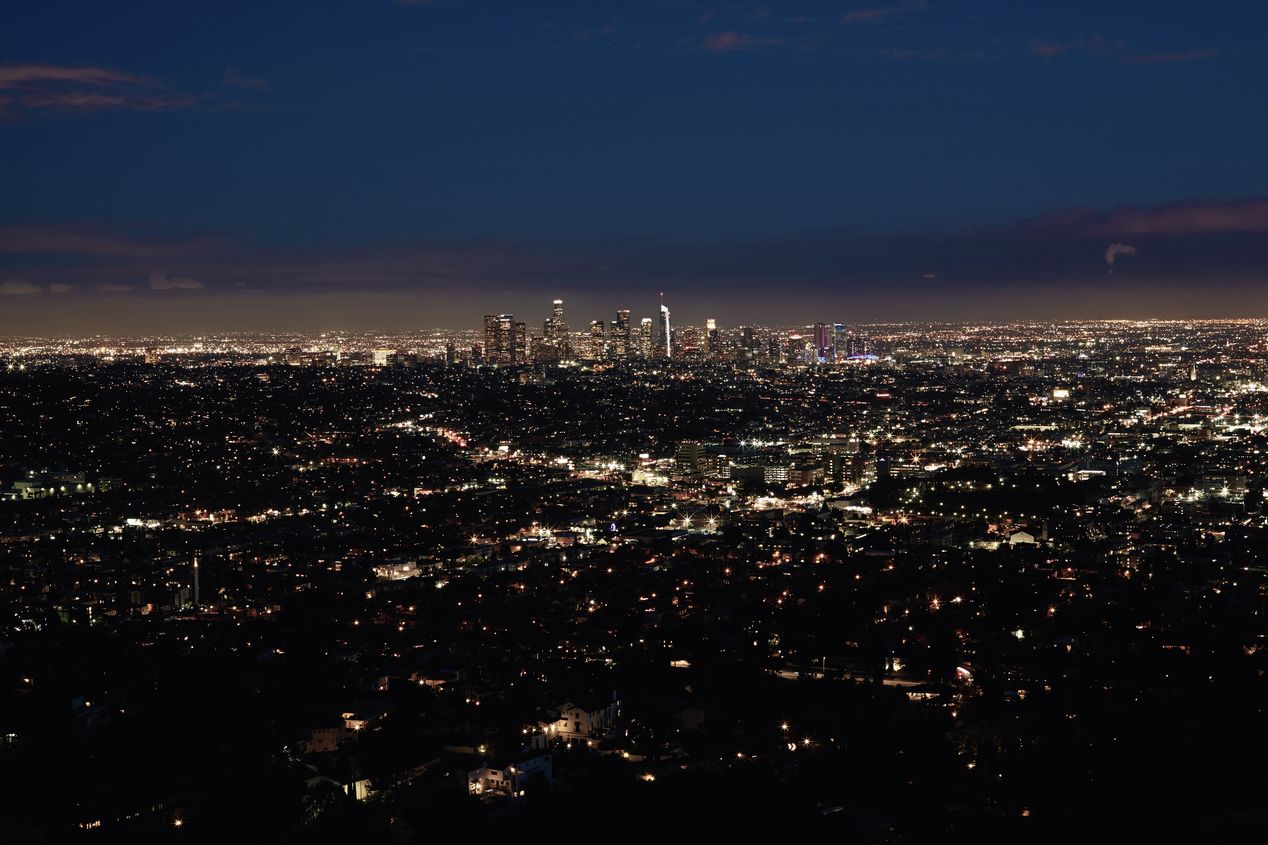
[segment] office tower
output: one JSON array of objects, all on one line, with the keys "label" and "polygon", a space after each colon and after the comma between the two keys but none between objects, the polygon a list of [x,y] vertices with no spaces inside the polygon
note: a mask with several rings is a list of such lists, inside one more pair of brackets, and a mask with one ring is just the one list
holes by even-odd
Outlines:
[{"label": "office tower", "polygon": [[453,340],[449,340],[446,344],[445,355],[446,366],[454,366],[457,362],[457,354],[455,344]]},{"label": "office tower", "polygon": [[848,356],[848,335],[846,326],[842,323],[834,323],[832,329],[833,360],[838,363],[844,361]]},{"label": "office tower", "polygon": [[755,343],[755,339],[753,330],[751,326],[740,326],[740,350],[739,359],[745,361],[753,361],[757,356],[757,349]]},{"label": "office tower", "polygon": [[694,477],[700,473],[702,459],[704,455],[704,450],[701,444],[696,441],[687,440],[679,443],[675,456],[675,474],[681,477]]},{"label": "office tower", "polygon": [[484,315],[484,332],[485,342],[483,359],[486,363],[497,364],[509,364],[524,363],[527,358],[527,342],[526,327],[524,321],[515,321],[512,314]]},{"label": "office tower", "polygon": [[816,361],[816,348],[813,337],[806,336],[798,333],[794,333],[787,336],[785,347],[785,361],[789,364],[802,364],[813,365]]},{"label": "office tower", "polygon": [[653,332],[654,320],[649,317],[645,317],[640,320],[638,349],[639,355],[644,358],[648,358],[652,356],[653,346]]},{"label": "office tower", "polygon": [[675,331],[674,348],[678,357],[698,357],[701,347],[699,330],[694,326],[689,325]]},{"label": "office tower", "polygon": [[613,320],[608,324],[605,348],[605,357],[614,360],[619,360],[623,355],[623,350],[624,346],[619,337],[619,327],[617,321]]},{"label": "office tower", "polygon": [[778,337],[772,336],[768,342],[768,357],[771,364],[784,363],[785,359],[783,347]]},{"label": "office tower", "polygon": [[556,337],[566,334],[567,329],[567,325],[564,313],[563,302],[560,298],[553,301],[552,315],[551,319]]},{"label": "office tower", "polygon": [[510,363],[517,364],[525,363],[529,360],[526,325],[525,321],[511,321],[511,336]]},{"label": "office tower", "polygon": [[630,311],[626,309],[619,309],[610,331],[610,350],[612,357],[619,359],[629,358],[632,352],[633,340],[630,319]]},{"label": "office tower", "polygon": [[562,299],[554,299],[552,306],[552,315],[544,322],[542,348],[544,356],[555,359],[564,358],[570,354],[570,347],[568,333],[568,327],[564,312]]},{"label": "office tower", "polygon": [[659,331],[660,335],[658,338],[659,351],[667,358],[672,357],[673,349],[672,329],[670,311],[663,301],[663,292],[661,296]]},{"label": "office tower", "polygon": [[849,357],[860,357],[869,354],[869,345],[867,341],[863,336],[857,335],[850,335],[848,339],[848,353]]},{"label": "office tower", "polygon": [[831,335],[827,324],[820,322],[815,324],[814,331],[814,350],[812,363],[822,364],[831,361],[832,345]]},{"label": "office tower", "polygon": [[705,324],[705,337],[704,342],[706,356],[712,359],[716,359],[721,357],[721,343],[720,334],[714,318],[707,318]]},{"label": "office tower", "polygon": [[503,337],[501,329],[501,317],[497,315],[485,314],[484,319],[484,337],[483,360],[488,363],[499,363],[501,359],[501,353],[503,346]]},{"label": "office tower", "polygon": [[589,322],[587,358],[596,359],[603,359],[606,355],[606,325],[604,320],[593,320]]}]

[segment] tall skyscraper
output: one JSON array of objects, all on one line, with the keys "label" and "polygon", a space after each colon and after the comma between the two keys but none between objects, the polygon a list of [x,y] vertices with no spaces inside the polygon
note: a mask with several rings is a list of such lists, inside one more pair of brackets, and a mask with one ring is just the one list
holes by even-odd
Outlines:
[{"label": "tall skyscraper", "polygon": [[570,347],[567,322],[564,314],[563,299],[554,299],[551,317],[545,321],[543,335],[543,345],[554,359],[567,357],[570,351]]},{"label": "tall skyscraper", "polygon": [[483,360],[488,363],[500,363],[502,358],[503,342],[503,335],[501,330],[502,316],[487,313],[484,317],[484,337]]},{"label": "tall skyscraper", "polygon": [[834,323],[832,339],[833,345],[833,358],[835,362],[841,362],[848,358],[848,334],[846,325],[842,323]]},{"label": "tall skyscraper", "polygon": [[610,356],[617,359],[624,359],[630,356],[632,351],[632,334],[630,320],[630,310],[621,308],[617,313],[616,319],[612,324],[609,334]]},{"label": "tall skyscraper", "polygon": [[704,343],[706,356],[712,359],[716,359],[721,357],[721,342],[720,333],[714,318],[707,318],[705,324],[705,336]]},{"label": "tall skyscraper", "polygon": [[829,327],[824,323],[820,322],[815,324],[814,345],[815,346],[813,363],[817,363],[821,364],[830,362],[832,355],[832,341]]},{"label": "tall skyscraper", "polygon": [[643,317],[640,322],[638,340],[638,354],[644,358],[650,358],[653,353],[654,320],[649,317]]},{"label": "tall skyscraper", "polygon": [[768,341],[768,359],[770,363],[775,364],[784,363],[786,359],[783,347],[779,338],[775,336],[771,336]]},{"label": "tall skyscraper", "polygon": [[552,315],[544,322],[542,339],[536,346],[535,355],[545,360],[557,360],[568,357],[570,350],[568,328],[561,299],[555,299],[552,304]]},{"label": "tall skyscraper", "polygon": [[607,347],[605,333],[605,322],[602,320],[592,320],[589,325],[590,357],[594,359],[601,359],[606,357]]},{"label": "tall skyscraper", "polygon": [[511,328],[511,340],[510,363],[521,364],[529,361],[527,332],[525,321],[512,321]]},{"label": "tall skyscraper", "polygon": [[672,329],[670,311],[663,301],[663,293],[661,293],[660,316],[658,345],[660,350],[666,358],[671,358],[673,353],[672,336]]},{"label": "tall skyscraper", "polygon": [[515,320],[512,314],[484,315],[484,334],[485,342],[483,359],[486,363],[507,364],[524,363],[527,359],[527,336],[525,322]]},{"label": "tall skyscraper", "polygon": [[849,357],[860,357],[870,353],[869,345],[866,338],[860,335],[850,335],[848,339],[848,353]]}]

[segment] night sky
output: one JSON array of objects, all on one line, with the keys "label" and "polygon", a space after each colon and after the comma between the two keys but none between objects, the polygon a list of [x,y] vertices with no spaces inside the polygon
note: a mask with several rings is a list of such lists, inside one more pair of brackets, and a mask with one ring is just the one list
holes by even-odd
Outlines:
[{"label": "night sky", "polygon": [[556,296],[566,298],[573,325],[625,308],[650,316],[662,290],[678,319],[802,323],[818,320],[1253,316],[1268,313],[1268,10],[1262,2],[965,0],[540,2],[463,0],[134,2],[9,0],[0,34],[0,332],[8,334],[284,329],[395,329],[477,326],[483,313],[509,311],[538,325]]}]

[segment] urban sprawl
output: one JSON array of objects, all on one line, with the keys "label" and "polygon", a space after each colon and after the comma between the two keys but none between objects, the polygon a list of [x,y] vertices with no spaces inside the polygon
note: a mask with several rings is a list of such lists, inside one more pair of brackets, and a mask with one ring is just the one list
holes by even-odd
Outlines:
[{"label": "urban sprawl", "polygon": [[663,300],[654,316],[570,323],[557,299],[540,329],[501,313],[461,332],[0,340],[0,837],[8,842],[90,835],[128,841],[241,836],[246,819],[260,841],[431,841],[432,837],[557,836],[578,841],[794,841],[819,834],[857,843],[1060,836],[1217,841],[1240,830],[1265,793],[1268,560],[1268,321],[730,326],[676,324]]}]

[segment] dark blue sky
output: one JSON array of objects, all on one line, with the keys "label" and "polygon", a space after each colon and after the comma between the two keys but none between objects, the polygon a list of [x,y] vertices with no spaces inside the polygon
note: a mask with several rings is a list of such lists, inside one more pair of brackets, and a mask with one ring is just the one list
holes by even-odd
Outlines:
[{"label": "dark blue sky", "polygon": [[510,2],[59,2],[11,3],[0,45],[0,332],[474,325],[485,311],[513,309],[535,322],[556,294],[576,303],[575,321],[625,307],[649,313],[661,288],[691,320],[711,314],[728,321],[1011,316],[1202,316],[1264,313],[1268,240],[1268,9],[1258,2],[1059,2],[978,0]]}]

